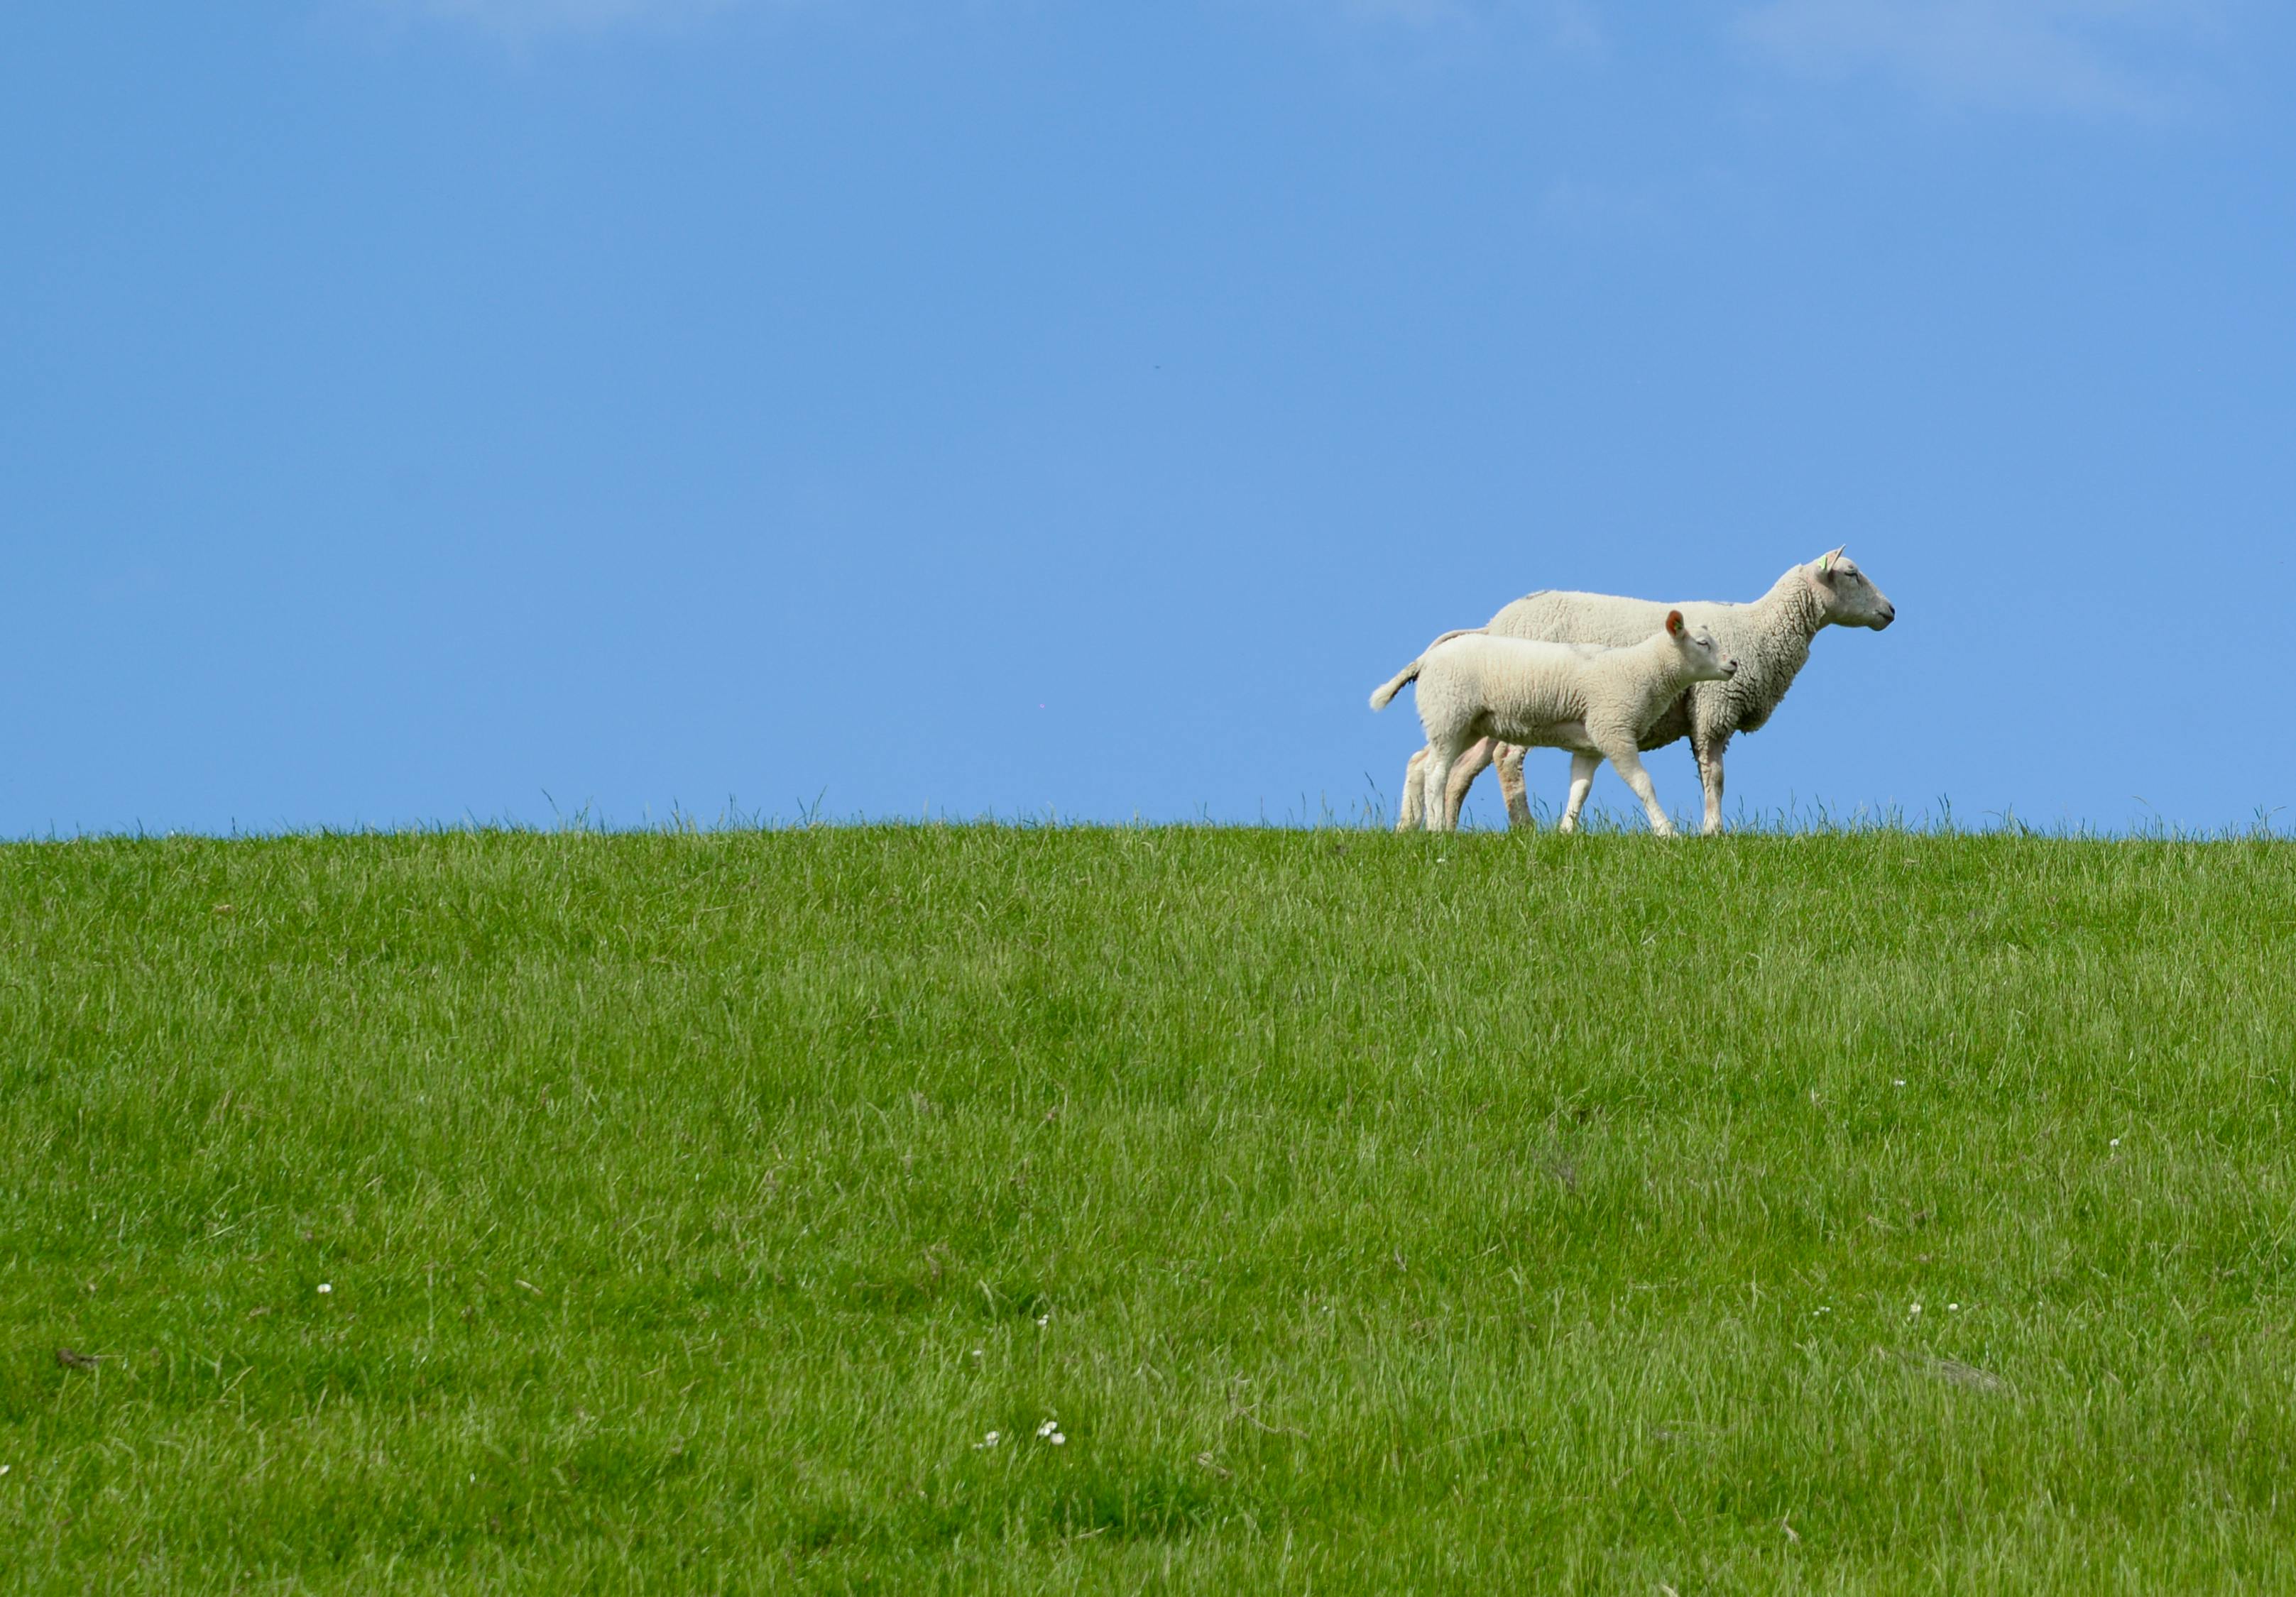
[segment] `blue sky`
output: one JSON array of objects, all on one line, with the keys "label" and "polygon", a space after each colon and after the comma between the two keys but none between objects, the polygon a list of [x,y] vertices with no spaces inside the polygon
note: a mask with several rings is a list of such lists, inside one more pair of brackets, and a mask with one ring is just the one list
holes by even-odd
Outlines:
[{"label": "blue sky", "polygon": [[[0,832],[306,827],[742,812],[1298,820],[1392,794],[1417,731],[1407,700],[1374,717],[1364,697],[1428,639],[1538,586],[1751,599],[1786,567],[1843,542],[1900,608],[1888,634],[1829,632],[1772,725],[1732,750],[1733,805],[1936,807],[2050,823],[2229,825],[2296,800],[2286,679],[2296,480],[2296,13],[2254,0],[1722,0],[1655,8],[1579,0],[255,0],[237,6],[16,6],[0,22]],[[1662,799],[1690,808],[1695,776],[1679,747],[1652,762]],[[1534,791],[1559,800],[1565,758],[1534,756]]]}]

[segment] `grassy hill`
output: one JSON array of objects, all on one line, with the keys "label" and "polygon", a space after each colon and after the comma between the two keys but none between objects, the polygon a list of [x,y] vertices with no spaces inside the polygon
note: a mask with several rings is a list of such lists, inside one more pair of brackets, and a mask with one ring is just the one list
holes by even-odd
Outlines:
[{"label": "grassy hill", "polygon": [[1181,1589],[2142,1590],[2296,1587],[2296,1180],[2292,1180],[2296,847],[1873,833],[1682,841],[1215,830],[898,827],[701,835],[462,834],[16,845],[0,850],[0,1577],[18,1588]]}]

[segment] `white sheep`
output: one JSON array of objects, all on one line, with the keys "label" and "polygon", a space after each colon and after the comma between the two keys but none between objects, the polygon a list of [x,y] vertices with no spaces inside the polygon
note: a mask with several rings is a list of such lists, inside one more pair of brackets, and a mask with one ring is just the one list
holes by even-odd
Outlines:
[{"label": "white sheep", "polygon": [[[1589,782],[1602,758],[1609,758],[1643,802],[1654,833],[1669,837],[1673,830],[1640,760],[1636,746],[1645,732],[1694,682],[1728,679],[1739,669],[1706,627],[1690,628],[1682,611],[1674,609],[1649,638],[1632,646],[1610,648],[1491,636],[1480,632],[1447,633],[1370,696],[1371,708],[1381,710],[1406,682],[1417,679],[1417,708],[1427,739],[1417,779],[1424,788],[1423,810],[1429,830],[1455,830],[1456,816],[1443,802],[1449,770],[1461,753],[1482,739],[1572,749],[1574,794]],[[1576,803],[1564,831],[1576,827]]]},{"label": "white sheep", "polygon": [[[1679,609],[1691,624],[1710,627],[1720,644],[1741,661],[1742,670],[1730,681],[1696,683],[1641,736],[1640,748],[1646,751],[1689,736],[1702,779],[1705,834],[1719,831],[1724,786],[1723,752],[1734,733],[1760,729],[1805,664],[1815,635],[1827,625],[1884,629],[1894,620],[1895,607],[1839,547],[1817,561],[1789,569],[1764,596],[1750,603],[1687,601],[1676,605],[1622,596],[1559,591],[1537,592],[1505,606],[1481,632],[1493,635],[1571,643],[1621,645],[1646,636],[1671,610]],[[1453,766],[1445,797],[1447,817],[1453,825],[1474,777],[1496,758],[1511,827],[1532,825],[1522,774],[1523,748],[1488,738],[1471,747]],[[1406,774],[1398,830],[1417,826],[1423,790],[1414,781],[1423,752]],[[1587,792],[1576,763],[1563,825],[1573,826]]]}]

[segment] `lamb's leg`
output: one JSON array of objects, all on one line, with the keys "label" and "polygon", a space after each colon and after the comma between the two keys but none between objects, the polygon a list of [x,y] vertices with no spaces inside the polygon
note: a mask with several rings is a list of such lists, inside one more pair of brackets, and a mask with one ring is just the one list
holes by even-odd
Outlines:
[{"label": "lamb's leg", "polygon": [[1523,769],[1526,750],[1523,747],[1502,744],[1498,748],[1495,762],[1505,801],[1510,830],[1534,831],[1535,823],[1529,807]]},{"label": "lamb's leg", "polygon": [[1570,789],[1565,809],[1558,823],[1558,831],[1565,833],[1575,832],[1582,807],[1590,791],[1592,781],[1600,763],[1600,757],[1590,753],[1573,752]]},{"label": "lamb's leg", "polygon": [[1454,766],[1444,791],[1446,830],[1456,830],[1466,797],[1473,781],[1490,763],[1496,746],[1491,739],[1478,739],[1464,750]]},{"label": "lamb's leg", "polygon": [[1414,751],[1406,766],[1396,829],[1400,832],[1420,829],[1422,823],[1422,783],[1427,756],[1423,747]]},{"label": "lamb's leg", "polygon": [[1655,798],[1654,789],[1632,738],[1628,738],[1604,749],[1604,754],[1643,803],[1653,833],[1660,837],[1671,837],[1674,830],[1669,820]]},{"label": "lamb's leg", "polygon": [[1723,755],[1728,738],[1725,735],[1709,743],[1697,744],[1695,752],[1701,775],[1704,800],[1703,835],[1713,836],[1722,829],[1722,804],[1724,790],[1724,772]]},{"label": "lamb's leg", "polygon": [[1431,740],[1425,750],[1427,757],[1423,776],[1423,818],[1426,830],[1432,831],[1448,831],[1456,830],[1456,819],[1447,814],[1445,798],[1449,774],[1461,751],[1459,748]]}]

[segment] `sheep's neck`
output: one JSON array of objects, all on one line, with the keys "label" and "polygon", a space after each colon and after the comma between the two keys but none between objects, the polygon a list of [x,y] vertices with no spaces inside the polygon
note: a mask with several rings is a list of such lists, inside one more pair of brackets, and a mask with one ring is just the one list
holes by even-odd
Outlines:
[{"label": "sheep's neck", "polygon": [[1781,577],[1769,592],[1749,607],[1754,624],[1737,643],[1740,670],[1727,683],[1718,684],[1738,713],[1734,718],[1741,730],[1756,730],[1787,692],[1809,655],[1813,637],[1827,624],[1824,606],[1802,568],[1796,567]]}]

